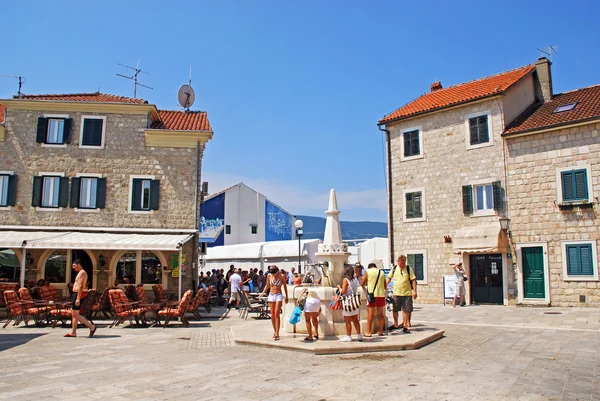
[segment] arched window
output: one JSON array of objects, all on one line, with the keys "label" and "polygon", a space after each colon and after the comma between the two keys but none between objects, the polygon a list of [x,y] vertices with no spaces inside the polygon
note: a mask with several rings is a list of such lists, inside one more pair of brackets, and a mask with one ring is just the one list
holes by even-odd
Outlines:
[{"label": "arched window", "polygon": [[18,282],[20,279],[20,263],[14,251],[10,249],[0,249],[0,282]]},{"label": "arched window", "polygon": [[45,280],[51,283],[65,283],[67,275],[67,254],[66,250],[57,250],[50,254],[46,261],[45,268]]},{"label": "arched window", "polygon": [[137,252],[131,251],[123,254],[117,263],[116,270],[116,279],[122,282],[124,278],[128,278],[129,282],[132,284],[136,283],[136,260]]},{"label": "arched window", "polygon": [[157,255],[152,252],[146,251],[142,252],[141,275],[141,284],[154,284],[162,282],[162,268],[161,263]]}]

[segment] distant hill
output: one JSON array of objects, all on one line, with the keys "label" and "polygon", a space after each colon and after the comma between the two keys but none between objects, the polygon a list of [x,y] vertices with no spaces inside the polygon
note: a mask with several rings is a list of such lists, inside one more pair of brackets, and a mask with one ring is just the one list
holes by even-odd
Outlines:
[{"label": "distant hill", "polygon": [[[388,232],[387,223],[375,222],[357,222],[341,221],[342,238],[345,240],[354,239],[365,239],[377,237],[388,237]],[[303,222],[304,239],[323,239],[325,230],[326,218],[307,216],[295,216]]]}]

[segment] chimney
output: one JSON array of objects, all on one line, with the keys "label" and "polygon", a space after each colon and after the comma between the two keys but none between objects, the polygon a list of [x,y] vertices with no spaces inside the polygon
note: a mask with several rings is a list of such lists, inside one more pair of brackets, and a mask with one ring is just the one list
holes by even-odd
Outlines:
[{"label": "chimney", "polygon": [[430,87],[430,91],[433,92],[442,89],[442,85],[441,82],[437,81],[438,82],[434,82]]},{"label": "chimney", "polygon": [[539,102],[545,103],[550,101],[553,96],[552,83],[551,71],[550,67],[551,63],[547,58],[541,56],[535,63],[536,73],[537,79],[535,83],[536,88],[536,97]]}]

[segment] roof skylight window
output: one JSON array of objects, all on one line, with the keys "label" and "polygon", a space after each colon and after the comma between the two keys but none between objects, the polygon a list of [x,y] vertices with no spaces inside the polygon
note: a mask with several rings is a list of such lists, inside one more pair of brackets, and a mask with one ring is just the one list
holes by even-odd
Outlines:
[{"label": "roof skylight window", "polygon": [[558,113],[573,110],[577,104],[577,102],[573,102],[575,103],[571,103],[558,106],[553,113]]}]

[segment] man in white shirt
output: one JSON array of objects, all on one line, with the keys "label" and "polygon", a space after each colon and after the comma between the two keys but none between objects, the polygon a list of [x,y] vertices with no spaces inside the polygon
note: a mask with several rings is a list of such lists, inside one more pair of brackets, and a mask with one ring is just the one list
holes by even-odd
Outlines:
[{"label": "man in white shirt", "polygon": [[241,269],[238,268],[229,278],[230,288],[230,298],[228,304],[228,308],[230,308],[234,300],[236,301],[236,309],[239,309],[240,297],[239,292],[241,288]]}]

